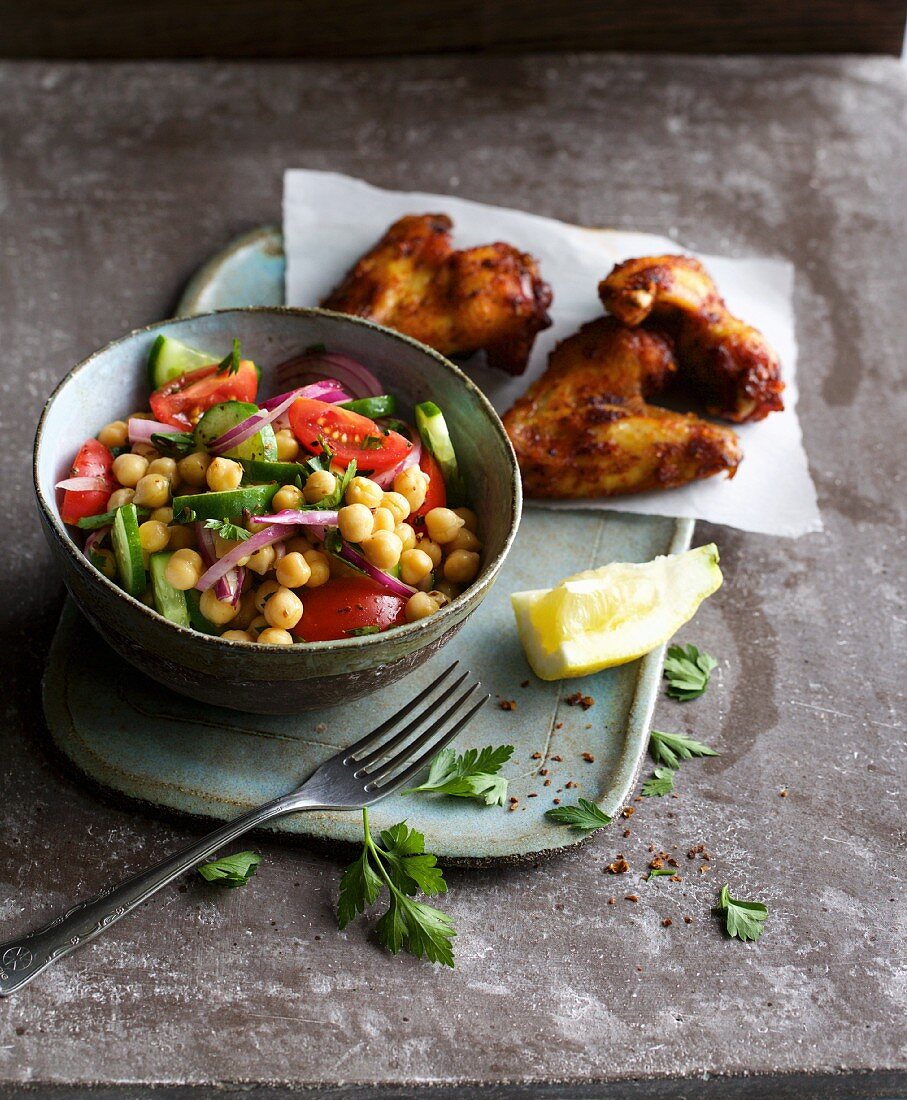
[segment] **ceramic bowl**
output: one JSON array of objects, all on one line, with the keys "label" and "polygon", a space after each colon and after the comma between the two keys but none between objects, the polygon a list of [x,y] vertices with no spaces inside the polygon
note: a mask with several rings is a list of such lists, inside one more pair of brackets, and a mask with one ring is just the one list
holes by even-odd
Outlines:
[{"label": "ceramic bowl", "polygon": [[[487,399],[456,366],[425,345],[367,321],[321,310],[270,307],[228,310],[157,324],[131,333],[91,355],[68,373],[47,401],[38,426],[34,454],[35,489],[43,529],[73,599],[109,644],[138,669],[167,687],[201,701],[250,712],[285,713],[321,707],[360,697],[404,676],[445,644],[482,602],[502,566],[520,521],[521,495],[516,459],[502,425]],[[57,481],[66,476],[78,447],[105,424],[147,406],[145,364],[151,343],[162,333],[221,355],[238,336],[244,356],[253,358],[263,371],[261,393],[275,394],[274,367],[307,347],[318,343],[366,363],[407,408],[430,398],[443,408],[471,494],[484,545],[482,570],[476,581],[453,602],[429,618],[376,635],[333,641],[269,647],[220,640],[173,624],[107,579],[89,563],[60,520]]]}]

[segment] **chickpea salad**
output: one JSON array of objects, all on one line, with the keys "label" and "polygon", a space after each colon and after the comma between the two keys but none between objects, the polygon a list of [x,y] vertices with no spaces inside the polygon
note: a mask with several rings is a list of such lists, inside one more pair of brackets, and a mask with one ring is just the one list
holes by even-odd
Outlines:
[{"label": "chickpea salad", "polygon": [[278,645],[342,639],[377,633],[434,614],[477,578],[483,549],[443,413],[432,401],[416,405],[413,425],[397,418],[397,402],[364,365],[316,345],[276,369],[280,394],[259,402],[260,371],[251,360],[242,358],[238,340],[224,359],[160,335],[148,355],[149,408],[108,424],[79,448],[69,477],[60,482],[62,522],[84,534],[84,556],[109,579],[174,623],[236,642]]}]

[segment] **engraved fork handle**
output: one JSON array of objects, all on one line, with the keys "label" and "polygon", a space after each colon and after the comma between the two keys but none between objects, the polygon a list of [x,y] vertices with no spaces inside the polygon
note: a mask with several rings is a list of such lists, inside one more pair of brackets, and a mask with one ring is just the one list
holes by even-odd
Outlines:
[{"label": "engraved fork handle", "polygon": [[23,987],[50,965],[98,935],[181,874],[207,859],[227,843],[271,819],[287,812],[320,808],[318,804],[294,792],[254,809],[185,847],[146,870],[129,877],[119,885],[105,890],[95,897],[72,907],[43,928],[0,945],[0,996],[6,996]]}]

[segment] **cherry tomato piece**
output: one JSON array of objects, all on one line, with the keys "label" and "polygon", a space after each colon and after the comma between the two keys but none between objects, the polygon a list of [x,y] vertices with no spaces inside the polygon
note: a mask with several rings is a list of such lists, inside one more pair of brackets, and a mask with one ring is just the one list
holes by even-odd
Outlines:
[{"label": "cherry tomato piece", "polygon": [[290,408],[289,416],[291,427],[300,445],[312,454],[320,454],[322,450],[320,439],[324,439],[333,451],[336,461],[344,468],[355,459],[359,473],[381,473],[400,463],[413,445],[397,432],[382,429],[367,417],[325,402],[299,397]]},{"label": "cherry tomato piece", "polygon": [[82,445],[71,468],[71,475],[75,477],[99,477],[104,479],[107,485],[106,489],[78,491],[65,490],[61,513],[61,517],[64,523],[75,525],[80,518],[99,514],[107,511],[107,504],[111,494],[117,487],[117,482],[112,473],[113,456],[109,449],[96,439],[90,439]]},{"label": "cherry tomato piece", "polygon": [[292,632],[298,637],[309,642],[341,639],[356,636],[350,632],[377,625],[381,630],[405,621],[406,600],[389,592],[377,582],[365,576],[331,579],[325,585],[302,591],[303,617]]},{"label": "cherry tomato piece", "polygon": [[215,405],[228,401],[255,402],[258,386],[258,371],[251,360],[241,360],[238,371],[231,374],[214,364],[188,372],[170,381],[151,394],[150,405],[156,419],[184,431],[191,431],[204,412]]}]

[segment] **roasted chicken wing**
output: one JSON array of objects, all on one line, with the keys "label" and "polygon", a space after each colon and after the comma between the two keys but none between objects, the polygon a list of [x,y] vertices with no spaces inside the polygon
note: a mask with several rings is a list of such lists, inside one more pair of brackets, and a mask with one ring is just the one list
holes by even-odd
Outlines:
[{"label": "roasted chicken wing", "polygon": [[680,254],[632,259],[616,266],[599,285],[599,295],[607,310],[626,324],[634,327],[649,319],[673,334],[677,355],[684,375],[702,395],[711,414],[734,422],[755,421],[783,408],[779,358],[760,332],[731,315],[710,276],[697,260]]},{"label": "roasted chicken wing", "polygon": [[670,338],[643,328],[628,328],[614,318],[604,317],[585,325],[578,333],[559,344],[552,352],[547,370],[504,416],[504,424],[517,452],[526,493],[530,497],[583,498],[671,488],[725,471],[732,477],[742,457],[739,442],[733,430],[707,422],[692,414],[677,413],[648,404],[645,399],[660,390],[678,370]]},{"label": "roasted chicken wing", "polygon": [[452,220],[444,214],[408,215],[393,224],[381,240],[355,264],[340,283],[322,303],[323,307],[368,318],[413,337],[448,355],[467,355],[484,348],[489,365],[515,375],[524,372],[536,333],[550,326],[547,309],[552,299],[550,287],[542,280],[535,259],[502,242],[459,251],[454,250],[451,241]]}]

